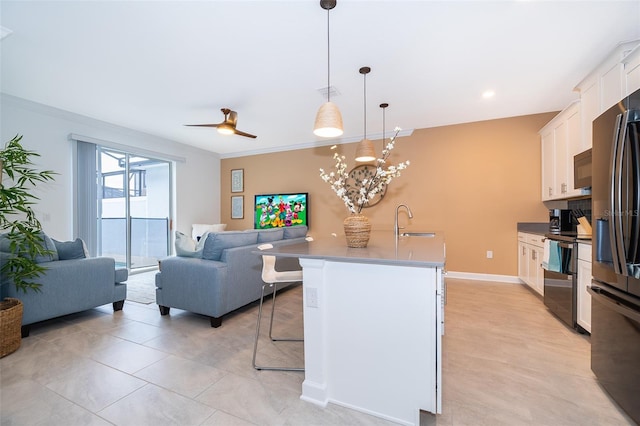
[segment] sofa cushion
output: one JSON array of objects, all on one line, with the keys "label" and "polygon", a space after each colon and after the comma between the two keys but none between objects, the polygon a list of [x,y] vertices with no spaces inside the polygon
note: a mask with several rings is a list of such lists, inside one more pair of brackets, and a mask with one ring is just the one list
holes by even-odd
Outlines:
[{"label": "sofa cushion", "polygon": [[202,259],[214,260],[219,261],[223,250],[229,248],[244,246],[258,243],[257,242],[258,233],[253,231],[249,232],[237,231],[226,231],[228,232],[211,233],[206,237],[202,254]]},{"label": "sofa cushion", "polygon": [[175,247],[177,256],[188,257],[194,257],[198,258],[202,257],[202,253],[204,245],[208,231],[203,234],[201,239],[197,242],[193,239],[187,235],[181,232],[177,231],[175,233]]},{"label": "sofa cushion", "polygon": [[285,227],[284,230],[284,239],[288,239],[305,237],[307,233],[308,229],[307,226],[292,226],[290,227]]},{"label": "sofa cushion", "polygon": [[80,259],[88,257],[87,254],[86,247],[82,239],[77,238],[73,241],[62,242],[52,239],[57,251],[59,260]]},{"label": "sofa cushion", "polygon": [[284,236],[284,229],[280,228],[274,228],[272,229],[262,230],[258,231],[257,243],[264,243],[282,240]]}]

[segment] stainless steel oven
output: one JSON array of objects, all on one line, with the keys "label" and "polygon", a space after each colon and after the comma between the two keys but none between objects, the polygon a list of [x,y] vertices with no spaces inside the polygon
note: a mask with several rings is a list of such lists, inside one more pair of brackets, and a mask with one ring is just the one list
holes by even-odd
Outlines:
[{"label": "stainless steel oven", "polygon": [[577,329],[577,241],[575,236],[570,236],[551,234],[547,234],[546,237],[548,241],[550,254],[544,269],[544,303],[547,308],[571,328]]}]

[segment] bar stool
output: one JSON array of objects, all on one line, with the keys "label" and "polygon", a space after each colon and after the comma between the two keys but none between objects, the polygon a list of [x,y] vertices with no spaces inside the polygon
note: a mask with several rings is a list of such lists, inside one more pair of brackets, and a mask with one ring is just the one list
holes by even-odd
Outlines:
[{"label": "bar stool", "polygon": [[[283,283],[289,284],[296,282],[301,282],[303,278],[303,274],[301,270],[293,271],[276,271],[275,267],[276,257],[272,255],[262,255],[263,264],[262,275],[263,284],[260,301],[253,355],[253,367],[258,370],[297,371],[304,371],[304,367],[284,367],[262,366],[256,365],[256,358],[261,322],[263,301],[266,288],[273,288],[272,304],[271,311],[269,333],[269,338],[273,341],[279,341],[300,342],[304,339],[294,338],[276,338],[272,337],[272,330],[277,290],[278,284]],[[261,244],[258,249],[263,250],[273,248],[273,244]],[[307,237],[307,241],[312,241],[311,237]]]}]

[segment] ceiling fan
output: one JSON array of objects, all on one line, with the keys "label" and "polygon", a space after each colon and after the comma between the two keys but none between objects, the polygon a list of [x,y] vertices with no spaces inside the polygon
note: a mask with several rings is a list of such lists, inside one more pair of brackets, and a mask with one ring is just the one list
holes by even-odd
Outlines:
[{"label": "ceiling fan", "polygon": [[241,136],[252,138],[256,138],[257,136],[236,129],[237,119],[237,112],[233,111],[228,108],[222,108],[221,110],[224,115],[224,120],[222,123],[214,124],[188,124],[185,126],[210,127],[216,127],[219,133],[228,135],[231,134],[235,134]]}]

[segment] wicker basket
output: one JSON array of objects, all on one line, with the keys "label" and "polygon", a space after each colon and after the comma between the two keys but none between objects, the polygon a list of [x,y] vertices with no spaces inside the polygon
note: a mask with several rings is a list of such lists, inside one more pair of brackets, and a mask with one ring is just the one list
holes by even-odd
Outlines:
[{"label": "wicker basket", "polygon": [[355,214],[346,218],[343,223],[347,246],[355,248],[363,248],[367,246],[370,237],[371,229],[371,224],[366,216],[359,214]]},{"label": "wicker basket", "polygon": [[0,358],[1,358],[16,351],[20,347],[21,341],[21,327],[23,312],[23,305],[20,300],[13,298],[5,298],[0,304]]}]

